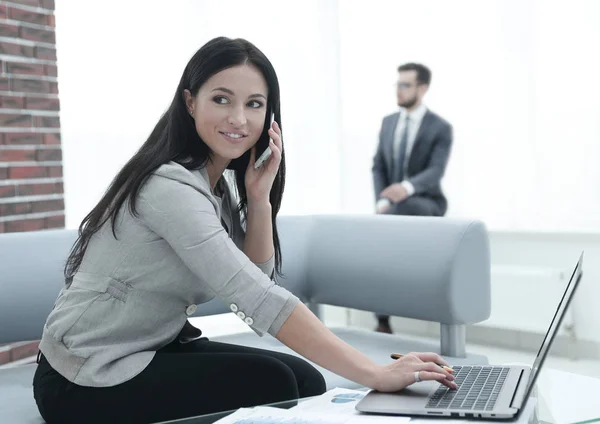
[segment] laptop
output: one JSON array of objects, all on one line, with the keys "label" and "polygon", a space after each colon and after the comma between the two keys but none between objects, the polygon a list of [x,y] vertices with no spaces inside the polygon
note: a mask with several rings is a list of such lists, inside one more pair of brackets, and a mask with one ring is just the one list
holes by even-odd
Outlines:
[{"label": "laptop", "polygon": [[420,382],[394,393],[383,393],[372,390],[355,406],[358,411],[366,413],[437,417],[459,417],[493,419],[516,419],[524,408],[566,312],[582,277],[583,252],[582,252],[553,318],[532,367],[522,366],[472,365],[453,366],[457,389],[450,389],[435,381]]}]

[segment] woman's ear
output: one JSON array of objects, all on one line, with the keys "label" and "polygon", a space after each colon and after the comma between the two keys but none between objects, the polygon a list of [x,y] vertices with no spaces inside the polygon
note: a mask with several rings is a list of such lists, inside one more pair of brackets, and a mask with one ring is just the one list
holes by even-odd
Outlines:
[{"label": "woman's ear", "polygon": [[184,97],[187,111],[192,117],[194,113],[194,98],[191,93],[188,89],[184,89]]}]

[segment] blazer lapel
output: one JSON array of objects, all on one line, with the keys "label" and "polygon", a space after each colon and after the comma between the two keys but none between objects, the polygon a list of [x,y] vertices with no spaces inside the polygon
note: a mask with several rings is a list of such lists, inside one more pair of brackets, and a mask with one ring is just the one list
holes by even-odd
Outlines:
[{"label": "blazer lapel", "polygon": [[434,130],[433,125],[434,118],[432,114],[428,110],[422,120],[414,142],[412,150],[410,154],[408,167],[410,171],[410,169],[414,168],[415,163],[418,163],[420,158],[424,152],[428,151],[427,146],[429,143]]},{"label": "blazer lapel", "polygon": [[393,153],[394,137],[399,120],[400,113],[395,113],[392,117],[389,122],[390,122],[387,132],[385,141],[386,145],[385,147],[386,155],[385,154],[388,170],[388,174],[391,180],[393,177],[392,173],[394,168],[393,159]]}]

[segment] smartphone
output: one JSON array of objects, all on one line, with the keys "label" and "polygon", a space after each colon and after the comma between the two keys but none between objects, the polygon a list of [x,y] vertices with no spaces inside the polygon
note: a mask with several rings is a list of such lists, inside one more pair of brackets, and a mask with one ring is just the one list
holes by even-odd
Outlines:
[{"label": "smartphone", "polygon": [[[271,149],[268,144],[267,146],[263,152],[255,162],[254,168],[256,169],[260,168],[265,161],[269,158],[272,153]],[[274,114],[271,114],[271,118],[269,128],[273,128],[272,127],[274,120]],[[270,137],[267,137],[268,142],[271,140]],[[258,147],[257,145],[257,149],[258,151]]]}]

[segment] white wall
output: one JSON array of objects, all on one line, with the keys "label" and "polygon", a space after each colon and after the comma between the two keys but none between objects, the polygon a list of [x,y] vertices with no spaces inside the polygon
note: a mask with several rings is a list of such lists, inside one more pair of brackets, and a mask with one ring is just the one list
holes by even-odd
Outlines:
[{"label": "white wall", "polygon": [[393,0],[370,2],[347,0],[340,3],[342,105],[343,109],[342,203],[344,212],[373,213],[372,181],[370,168],[382,117],[396,110],[394,81],[398,64],[419,60],[432,68],[433,82],[425,103],[454,125],[454,146],[444,185],[450,201],[449,216],[483,219],[490,228],[501,230],[600,231],[600,192],[597,188],[600,172],[595,162],[600,155],[600,121],[596,118],[600,112],[600,57],[596,53],[600,30],[596,22],[600,9],[600,3],[588,0],[563,1],[481,0],[427,0],[423,1]]},{"label": "white wall", "polygon": [[[491,232],[491,251],[494,264],[505,265],[536,266],[572,270],[581,252],[584,251],[583,276],[578,291],[573,300],[572,307],[577,339],[596,342],[600,345],[600,310],[597,306],[597,299],[600,299],[600,249],[600,235],[596,234],[535,232]],[[559,299],[542,292],[530,300],[533,303],[556,304]],[[506,308],[511,308],[507,303]]]},{"label": "white wall", "polygon": [[282,117],[288,169],[287,191],[281,211],[300,214],[339,211],[339,164],[330,159],[340,156],[340,121],[337,10],[337,2],[313,0],[283,7],[276,1],[265,1],[260,4],[242,1],[171,1],[168,5],[137,0],[106,0],[101,6],[79,1],[56,0],[57,44],[65,182],[67,227],[74,228],[99,199],[113,177],[147,137],[160,116],[169,105],[186,63],[196,50],[211,38],[221,35],[246,38],[260,48],[274,64],[280,80],[282,96]]}]

